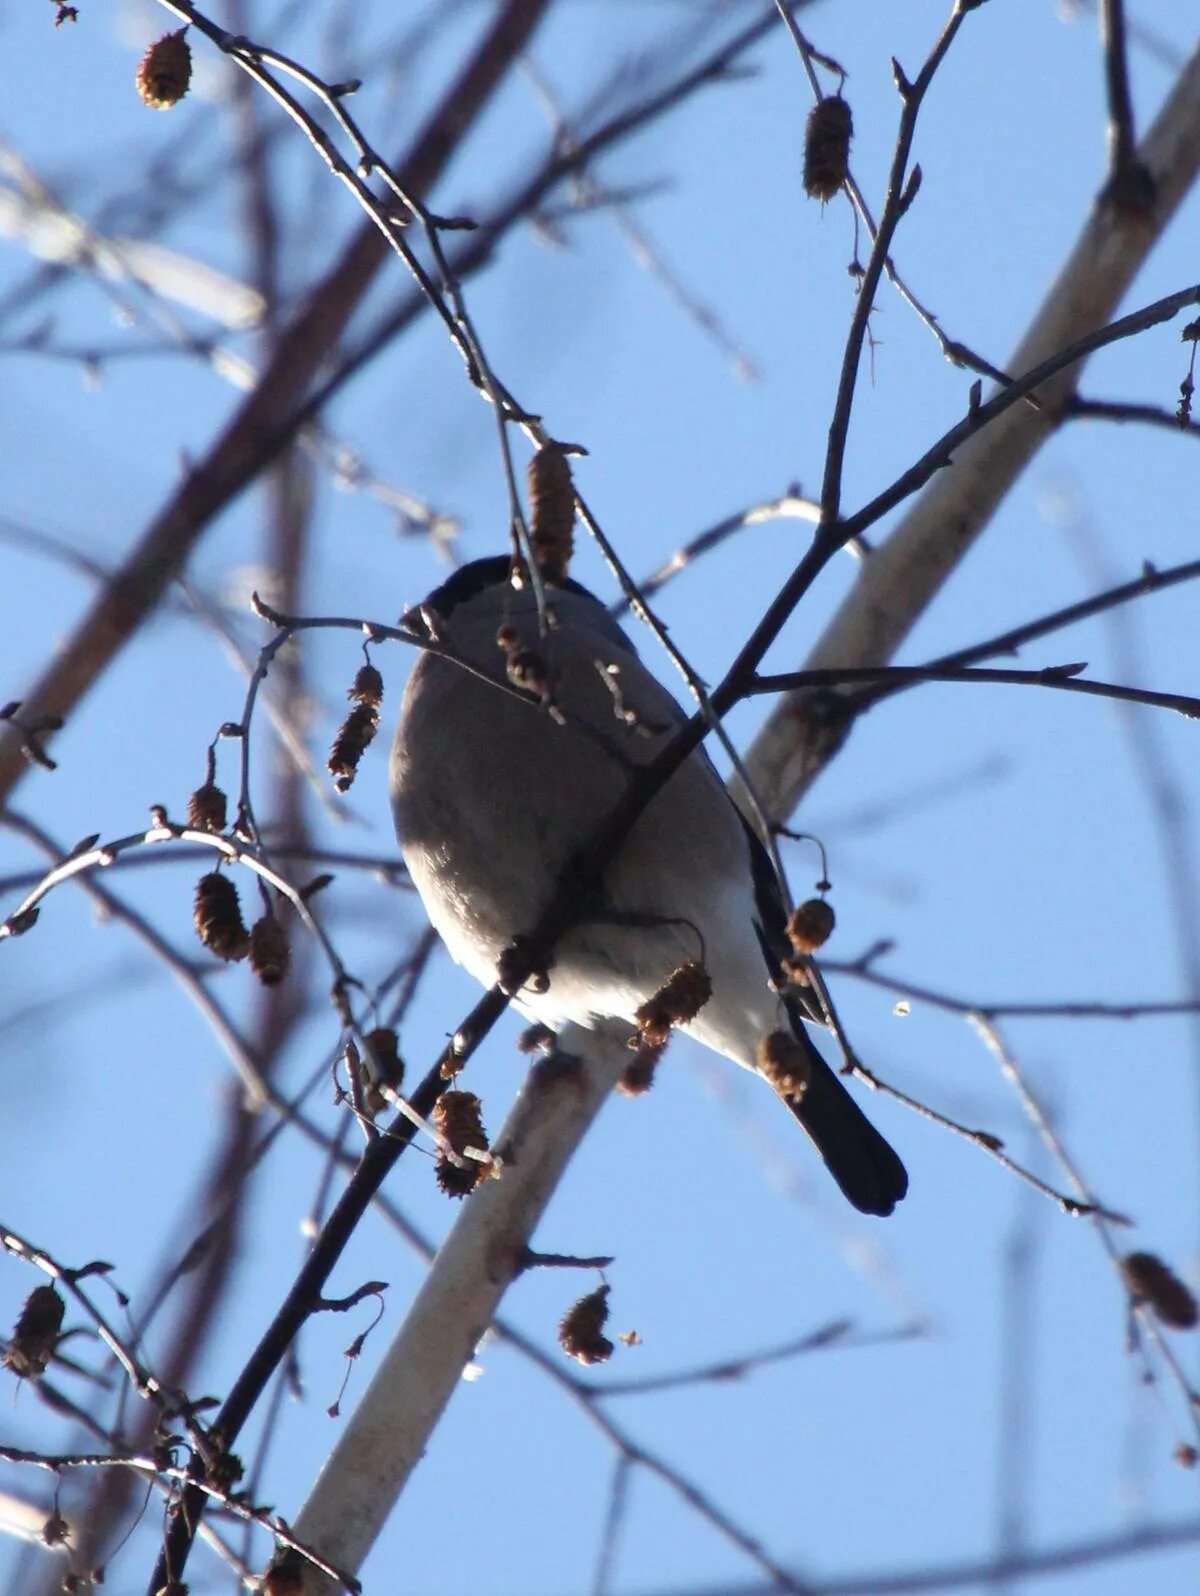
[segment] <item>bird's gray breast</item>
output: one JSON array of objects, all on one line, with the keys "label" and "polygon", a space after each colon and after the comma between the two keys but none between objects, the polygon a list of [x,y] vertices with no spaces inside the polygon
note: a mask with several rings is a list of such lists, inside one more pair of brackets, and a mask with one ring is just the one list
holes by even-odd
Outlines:
[{"label": "bird's gray breast", "polygon": [[[500,620],[517,627],[522,645],[540,654],[548,672],[553,710],[506,692],[448,660],[426,652],[411,677],[391,767],[398,829],[407,863],[432,919],[456,959],[485,982],[494,978],[496,957],[514,936],[531,931],[552,899],[570,860],[598,833],[639,767],[650,762],[683,719],[681,710],[594,601],[579,601],[577,612],[563,607],[560,626],[542,632],[533,609],[500,612],[478,604],[451,615],[445,642],[462,657],[500,679],[505,657],[494,641]],[[681,958],[698,957],[730,905],[728,888],[748,894],[748,857],[742,825],[708,759],[695,752],[651,802],[605,872],[596,902],[559,947],[550,989],[565,986],[573,964],[594,984],[597,966],[620,965],[652,991]],[[649,922],[657,918],[674,922],[657,930]]]},{"label": "bird's gray breast", "polygon": [[[613,649],[601,638],[580,650],[552,635],[541,639],[525,624],[522,641],[544,656],[560,718],[539,704],[522,699],[450,661],[425,652],[411,676],[392,756],[392,784],[398,832],[408,866],[453,954],[469,962],[454,942],[455,932],[485,944],[493,958],[517,934],[531,930],[551,898],[565,866],[618,801],[640,749],[624,750],[634,735],[619,722],[601,674]],[[494,643],[495,624],[490,622],[482,639],[468,627],[451,628],[449,643],[474,663],[500,679],[504,657]]]}]

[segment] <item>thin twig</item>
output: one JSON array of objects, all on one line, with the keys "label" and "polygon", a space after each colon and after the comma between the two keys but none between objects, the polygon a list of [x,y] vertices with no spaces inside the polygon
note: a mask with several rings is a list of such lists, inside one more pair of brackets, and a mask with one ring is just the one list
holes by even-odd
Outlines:
[{"label": "thin twig", "polygon": [[1069,370],[1098,350],[1137,335],[1172,318],[1200,301],[1200,283],[1165,297],[1081,337],[1014,379],[989,401],[970,405],[967,416],[944,434],[915,464],[898,477],[890,486],[843,522],[843,532],[848,536],[864,531],[925,485],[938,470],[951,463],[955,449],[1058,374]]},{"label": "thin twig", "polygon": [[1200,1012],[1200,1000],[1158,1000],[1119,1002],[1109,1000],[1045,1002],[982,1001],[965,998],[877,970],[874,962],[888,947],[884,945],[869,949],[858,960],[846,961],[822,958],[822,968],[826,973],[845,976],[894,993],[903,998],[957,1015],[980,1014],[990,1019],[1107,1019],[1127,1021],[1145,1018],[1168,1018]]},{"label": "thin twig", "polygon": [[[157,605],[166,587],[215,515],[268,463],[296,430],[280,432],[276,420],[298,404],[387,255],[374,221],[365,224],[280,338],[279,350],[203,462],[196,465],[153,520],[107,589],[96,597],[83,620],[59,650],[26,700],[38,714],[68,715]],[[468,63],[431,114],[401,168],[406,188],[426,193],[477,119],[543,13],[547,0],[508,0],[496,13]],[[0,740],[0,802],[25,772],[17,739]]]},{"label": "thin twig", "polygon": [[837,687],[860,683],[877,683],[892,687],[928,683],[991,684],[1042,687],[1172,710],[1191,719],[1200,718],[1200,698],[1085,679],[1074,673],[1086,667],[1074,663],[1031,670],[938,666],[892,666],[785,672],[758,676],[746,690],[746,697],[790,691],[800,688]]},{"label": "thin twig", "polygon": [[871,252],[859,288],[859,294],[847,338],[834,408],[830,423],[821,495],[822,524],[831,528],[838,522],[841,509],[843,464],[861,355],[881,276],[898,224],[915,197],[920,168],[907,169],[921,103],[967,14],[960,0],[956,0],[950,16],[916,80],[909,84],[894,62],[903,107],[884,202]]},{"label": "thin twig", "polygon": [[813,1331],[760,1351],[715,1361],[695,1368],[658,1376],[620,1380],[590,1381],[589,1388],[598,1401],[688,1387],[700,1384],[739,1381],[776,1362],[789,1361],[813,1352],[881,1346],[918,1338],[926,1333],[927,1327],[918,1321],[880,1332],[857,1332],[849,1319],[838,1319]]},{"label": "thin twig", "polygon": [[1131,1296],[1121,1269],[1122,1252],[1112,1233],[1112,1217],[1096,1200],[1041,1103],[1029,1085],[994,1020],[981,1014],[968,1017],[1016,1094],[1049,1153],[1062,1168],[1078,1194],[1079,1200],[1091,1208],[1089,1216],[1129,1305],[1130,1323],[1139,1330],[1135,1345],[1150,1379],[1154,1379],[1153,1367],[1142,1340],[1148,1338],[1179,1390],[1195,1442],[1200,1443],[1200,1396],[1184,1372],[1149,1305]]},{"label": "thin twig", "polygon": [[619,1538],[626,1515],[632,1466],[631,1459],[623,1452],[618,1452],[614,1460],[608,1492],[608,1501],[601,1533],[592,1585],[592,1596],[608,1596]]},{"label": "thin twig", "polygon": [[[1003,385],[1012,379],[964,343],[948,336],[942,328],[939,319],[919,298],[897,269],[890,253],[884,257],[883,271],[902,298],[936,339],[944,356],[955,365],[971,369]],[[776,0],[777,6],[799,53],[815,103],[823,99],[823,91],[816,74],[813,48],[798,27],[785,0]],[[878,228],[869,203],[849,166],[842,186],[873,244],[878,236]],[[855,270],[859,271],[856,248]]]},{"label": "thin twig", "polygon": [[1132,102],[1129,85],[1124,8],[1124,0],[1098,0],[1108,109],[1108,133],[1110,188],[1124,181],[1134,160],[1136,143]]},{"label": "thin twig", "polygon": [[1177,411],[1154,405],[1127,401],[1107,401],[1089,398],[1076,394],[1069,399],[1062,413],[1064,419],[1091,419],[1125,423],[1130,422],[1147,424],[1183,436],[1200,436],[1200,421],[1193,419],[1181,419]]},{"label": "thin twig", "polygon": [[[777,498],[760,502],[733,513],[697,534],[674,553],[653,572],[634,584],[644,600],[651,597],[702,556],[742,529],[782,518],[796,518],[815,525],[820,520],[820,507],[816,502],[803,496],[798,487],[793,487]],[[624,594],[610,606],[610,613],[619,617],[631,604],[630,596]]]},{"label": "thin twig", "polygon": [[1028,643],[1140,597],[1200,578],[1200,561],[1186,562],[1159,570],[1147,561],[1140,577],[1104,590],[1090,598],[1062,607],[1034,620],[1003,632],[972,646],[944,655],[930,662],[932,668],[968,667],[982,659],[998,655],[1012,654]]}]

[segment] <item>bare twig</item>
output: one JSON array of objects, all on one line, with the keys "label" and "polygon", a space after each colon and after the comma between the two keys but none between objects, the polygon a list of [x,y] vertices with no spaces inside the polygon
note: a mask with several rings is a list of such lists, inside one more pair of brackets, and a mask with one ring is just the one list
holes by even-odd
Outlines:
[{"label": "bare twig", "polygon": [[[1136,197],[1129,186],[1137,181],[1134,121],[1128,74],[1124,0],[1099,0],[1099,7],[1108,109],[1109,193],[1114,200],[1128,202]],[[1140,175],[1143,186],[1148,177],[1143,167]],[[1142,196],[1143,200],[1152,197],[1152,190]]]},{"label": "bare twig", "polygon": [[919,166],[910,173],[908,164],[920,106],[968,11],[956,0],[950,16],[915,81],[907,81],[897,63],[892,63],[903,105],[883,207],[870,256],[859,287],[859,295],[847,337],[838,388],[830,424],[821,494],[822,526],[833,527],[840,518],[842,491],[842,471],[861,353],[881,276],[898,224],[915,197],[919,183]]},{"label": "bare twig", "polygon": [[[742,529],[782,518],[794,518],[816,524],[820,517],[820,507],[815,501],[805,498],[796,486],[775,499],[763,501],[729,515],[696,535],[682,546],[651,574],[635,584],[643,599],[648,599],[705,554]],[[624,593],[611,607],[611,612],[618,616],[631,606],[632,598]]]},{"label": "bare twig", "polygon": [[[966,367],[1001,384],[1007,383],[1010,378],[963,342],[948,336],[942,328],[938,318],[919,298],[897,269],[890,252],[884,259],[883,272],[900,295],[936,339],[944,356],[955,365]],[[823,91],[817,76],[814,62],[817,54],[800,30],[786,0],[776,0],[779,12],[797,48],[815,101],[822,100]],[[866,197],[849,166],[843,187],[873,245],[877,239],[878,227]],[[861,272],[856,259],[854,269]]]},{"label": "bare twig", "polygon": [[1154,405],[1127,401],[1109,401],[1087,398],[1077,394],[1069,400],[1063,412],[1064,419],[1104,420],[1119,423],[1143,423],[1184,436],[1200,436],[1200,421],[1180,417],[1177,411]]},{"label": "bare twig", "polygon": [[[277,353],[204,461],[197,465],[151,524],[114,579],[49,666],[27,700],[35,713],[67,716],[160,600],[162,593],[216,513],[251,480],[276,451],[264,449],[262,439],[274,433],[276,420],[300,400],[388,253],[373,222],[366,222],[290,327],[281,336]],[[497,13],[470,61],[429,119],[400,168],[405,187],[412,192],[427,192],[478,116],[541,17],[547,0],[508,0]],[[6,798],[24,771],[18,746],[8,737],[0,743],[0,798]]]},{"label": "bare twig", "polygon": [[1076,663],[1033,670],[1012,670],[975,667],[928,666],[863,668],[840,671],[798,671],[756,676],[745,696],[755,696],[812,687],[836,687],[859,683],[879,683],[887,687],[931,683],[990,684],[1043,687],[1172,710],[1191,719],[1200,718],[1200,698],[1085,679],[1076,674],[1086,666]]},{"label": "bare twig", "polygon": [[1153,1367],[1143,1342],[1148,1340],[1179,1390],[1194,1442],[1200,1442],[1200,1396],[1184,1371],[1149,1304],[1131,1297],[1121,1269],[1122,1252],[1112,1233],[1112,1216],[1095,1201],[1094,1196],[1046,1111],[1026,1079],[994,1020],[981,1015],[969,1017],[1015,1093],[1049,1153],[1064,1171],[1082,1201],[1091,1208],[1089,1216],[1129,1304],[1130,1322],[1140,1331],[1135,1344],[1151,1381],[1154,1377]]},{"label": "bare twig", "polygon": [[[1192,1519],[1165,1524],[1150,1524],[1117,1534],[1063,1541],[1035,1550],[1028,1550],[1005,1556],[973,1559],[896,1571],[893,1567],[829,1576],[821,1581],[820,1596],[931,1596],[943,1592],[1005,1586],[1013,1582],[1107,1566],[1157,1551],[1194,1545],[1200,1541],[1200,1520]],[[691,1585],[687,1591],[664,1592],[664,1596],[770,1596],[771,1586],[742,1584],[734,1588],[726,1583],[719,1588]]]},{"label": "bare twig", "polygon": [[980,1014],[994,1019],[1076,1019],[1091,1018],[1127,1021],[1145,1018],[1167,1018],[1200,1012],[1200,1002],[1193,1000],[1140,1000],[1125,1002],[1106,1000],[1088,1000],[1049,1002],[981,1001],[965,998],[877,970],[873,965],[886,947],[875,947],[854,961],[822,960],[822,967],[827,973],[846,976],[894,993],[906,999],[958,1015]]},{"label": "bare twig", "polygon": [[[1078,379],[1078,362],[1094,347],[1086,338],[1109,317],[1193,181],[1200,161],[1200,51],[1196,51],[1184,69],[1138,151],[1158,187],[1153,216],[1130,219],[1114,207],[1097,207],[1008,368],[1017,373],[1041,372],[1041,383],[1050,376],[1045,363],[1071,348],[1078,352],[1074,365],[1058,365],[1037,412],[1023,403],[1012,407],[977,436],[969,423],[957,429],[949,450],[936,449],[907,481],[900,480],[859,513],[870,520],[901,502],[911,488],[930,482],[922,498],[861,570],[857,583],[804,663],[812,669],[881,664],[891,657],[948,574],[962,559],[1017,476],[1052,431],[1052,415]],[[749,764],[776,818],[783,819],[833,751],[804,720],[803,701],[788,698],[775,708],[756,740]]]}]

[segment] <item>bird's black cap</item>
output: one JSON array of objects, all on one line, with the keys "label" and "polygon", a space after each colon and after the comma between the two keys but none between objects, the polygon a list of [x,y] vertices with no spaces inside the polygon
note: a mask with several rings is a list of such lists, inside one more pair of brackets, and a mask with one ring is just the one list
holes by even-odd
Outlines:
[{"label": "bird's black cap", "polygon": [[[443,619],[447,619],[458,606],[468,602],[490,588],[507,584],[511,578],[512,562],[508,556],[501,555],[478,559],[463,566],[430,594],[423,604]],[[559,583],[546,585],[588,597],[592,597],[581,584],[568,578]]]}]

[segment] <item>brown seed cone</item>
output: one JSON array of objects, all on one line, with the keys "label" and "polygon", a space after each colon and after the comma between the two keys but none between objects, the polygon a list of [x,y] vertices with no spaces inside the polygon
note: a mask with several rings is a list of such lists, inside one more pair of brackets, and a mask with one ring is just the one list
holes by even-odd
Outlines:
[{"label": "brown seed cone", "polygon": [[528,484],[531,506],[531,543],[535,562],[544,580],[559,584],[566,578],[573,551],[573,528],[575,517],[575,501],[572,474],[565,454],[557,444],[547,443],[534,454],[528,468]]},{"label": "brown seed cone", "polygon": [[52,1547],[66,1544],[70,1537],[70,1527],[68,1521],[59,1513],[55,1510],[43,1523],[41,1534],[42,1541],[46,1545]]},{"label": "brown seed cone", "polygon": [[513,685],[535,694],[545,700],[549,700],[551,689],[546,663],[542,655],[535,650],[517,648],[508,653],[506,665],[506,675]]},{"label": "brown seed cone", "polygon": [[758,1071],[785,1101],[797,1103],[801,1100],[807,1087],[811,1072],[809,1060],[801,1044],[789,1032],[777,1030],[760,1039],[757,1049],[756,1060]]},{"label": "brown seed cone", "polygon": [[334,777],[337,790],[343,793],[349,790],[355,777],[360,760],[378,731],[379,717],[377,709],[369,703],[358,703],[343,722],[334,741],[327,763],[327,768]]},{"label": "brown seed cone", "polygon": [[823,98],[810,112],[806,128],[804,159],[804,183],[806,194],[825,203],[835,196],[848,175],[848,154],[853,129],[851,112],[847,102],[840,95]]},{"label": "brown seed cone", "polygon": [[190,829],[203,830],[219,833],[224,830],[227,822],[227,799],[225,793],[213,783],[207,782],[190,794],[187,809],[187,824]]},{"label": "brown seed cone", "polygon": [[1135,1302],[1148,1304],[1162,1323],[1178,1329],[1193,1329],[1200,1318],[1196,1298],[1186,1284],[1180,1280],[1163,1260],[1148,1252],[1132,1252],[1121,1260],[1121,1270],[1127,1289]]},{"label": "brown seed cone", "polygon": [[788,937],[794,949],[800,954],[811,954],[825,944],[835,927],[836,919],[833,907],[823,898],[811,898],[798,906],[789,918],[786,929]]},{"label": "brown seed cone", "polygon": [[[477,1096],[466,1091],[448,1090],[441,1095],[433,1111],[432,1120],[435,1128],[455,1153],[461,1156],[469,1147],[486,1153],[489,1145],[480,1114],[481,1103]],[[437,1159],[436,1176],[439,1187],[448,1195],[461,1198],[470,1193],[484,1175],[484,1165],[475,1159],[468,1159],[464,1167],[455,1163],[443,1153]]]},{"label": "brown seed cone", "polygon": [[4,1361],[5,1366],[22,1378],[36,1378],[44,1372],[54,1352],[65,1315],[65,1301],[51,1284],[35,1287],[26,1300],[16,1323]]},{"label": "brown seed cone", "polygon": [[264,986],[271,987],[280,984],[286,975],[290,964],[290,950],[287,932],[282,922],[273,913],[267,912],[256,921],[250,931],[249,959],[252,968]]},{"label": "brown seed cone", "polygon": [[220,958],[231,961],[242,960],[249,953],[250,939],[242,918],[238,894],[232,881],[220,871],[213,871],[201,877],[196,886],[194,909],[194,923],[197,934],[204,945]]},{"label": "brown seed cone", "polygon": [[365,1040],[369,1045],[386,1084],[397,1089],[401,1086],[404,1075],[404,1065],[398,1051],[398,1036],[393,1027],[380,1026],[366,1033]]},{"label": "brown seed cone", "polygon": [[670,1007],[660,1000],[660,994],[656,994],[640,1006],[635,1015],[641,1039],[641,1045],[650,1048],[663,1049],[666,1045],[670,1036],[672,1017]]},{"label": "brown seed cone", "polygon": [[699,961],[691,960],[677,967],[660,989],[637,1010],[634,1017],[646,1046],[660,1048],[667,1042],[672,1026],[689,1024],[712,996],[712,983],[707,971]]},{"label": "brown seed cone", "polygon": [[586,1365],[604,1362],[610,1358],[614,1349],[613,1343],[601,1333],[609,1315],[607,1301],[610,1291],[608,1285],[603,1285],[593,1292],[579,1299],[565,1314],[559,1326],[558,1339],[561,1347],[567,1355]]},{"label": "brown seed cone", "polygon": [[150,45],[139,63],[135,80],[138,93],[147,107],[163,110],[169,109],[185,96],[190,84],[192,65],[191,53],[185,37],[186,27],[162,36]]},{"label": "brown seed cone", "polygon": [[381,674],[375,666],[367,663],[358,670],[353,684],[347,695],[352,702],[367,705],[377,709],[382,704],[384,686]]},{"label": "brown seed cone", "polygon": [[665,1042],[657,1045],[645,1043],[640,1045],[618,1080],[617,1089],[622,1095],[634,1097],[646,1094],[653,1085],[657,1067],[663,1057],[666,1046]]}]

